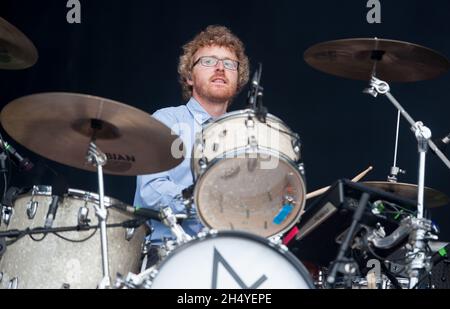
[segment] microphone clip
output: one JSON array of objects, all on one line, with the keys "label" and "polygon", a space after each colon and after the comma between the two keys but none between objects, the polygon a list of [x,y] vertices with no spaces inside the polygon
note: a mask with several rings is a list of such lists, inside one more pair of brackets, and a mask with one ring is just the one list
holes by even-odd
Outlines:
[{"label": "microphone clip", "polygon": [[250,108],[253,109],[258,120],[265,123],[266,122],[266,118],[268,111],[266,107],[264,106],[262,101],[264,94],[264,89],[261,85],[262,68],[262,64],[259,62],[259,68],[255,73],[251,82],[250,89],[248,95],[248,103]]}]

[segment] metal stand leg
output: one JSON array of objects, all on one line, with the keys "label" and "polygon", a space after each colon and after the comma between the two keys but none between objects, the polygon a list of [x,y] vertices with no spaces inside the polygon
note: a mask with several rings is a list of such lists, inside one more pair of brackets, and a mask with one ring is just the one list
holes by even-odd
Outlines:
[{"label": "metal stand leg", "polygon": [[106,222],[108,213],[106,208],[104,204],[104,191],[103,170],[103,166],[107,163],[106,155],[99,150],[93,142],[91,142],[88,152],[87,157],[88,162],[92,164],[97,167],[98,180],[99,190],[99,206],[95,205],[94,206],[99,221],[101,237],[101,245],[102,263],[103,277],[98,287],[99,289],[103,289],[111,287],[111,280],[109,270],[108,252],[107,229]]}]

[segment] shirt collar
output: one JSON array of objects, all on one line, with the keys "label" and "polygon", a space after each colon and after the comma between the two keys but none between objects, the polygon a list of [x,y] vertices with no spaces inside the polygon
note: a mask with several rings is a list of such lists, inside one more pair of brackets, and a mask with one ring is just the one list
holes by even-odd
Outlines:
[{"label": "shirt collar", "polygon": [[186,105],[188,109],[196,121],[201,125],[205,124],[207,122],[212,119],[211,115],[208,114],[208,113],[200,104],[196,99],[192,97]]}]

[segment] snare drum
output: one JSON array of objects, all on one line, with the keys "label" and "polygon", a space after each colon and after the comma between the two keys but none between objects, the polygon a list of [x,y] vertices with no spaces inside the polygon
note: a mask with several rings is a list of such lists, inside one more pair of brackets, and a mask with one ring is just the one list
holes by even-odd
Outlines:
[{"label": "snare drum", "polygon": [[303,171],[303,166],[300,162],[300,139],[279,119],[269,113],[264,123],[256,118],[253,109],[230,113],[210,124],[197,136],[192,155],[192,167],[195,180],[194,200],[200,219],[205,226],[217,230],[240,230],[250,232],[263,237],[270,237],[287,231],[298,221],[304,208],[306,192]]},{"label": "snare drum", "polygon": [[205,237],[201,237],[191,241],[175,249],[157,268],[152,274],[151,289],[280,289],[284,288],[291,289],[307,289],[314,288],[312,280],[305,267],[288,251],[264,238],[251,234],[232,231],[223,231],[209,234]]},{"label": "snare drum", "polygon": [[[48,289],[69,288],[80,288],[87,289],[96,288],[103,276],[100,237],[99,230],[75,231],[59,233],[60,238],[54,234],[48,234],[44,237],[38,234],[33,236],[34,240],[27,236],[8,246],[0,261],[0,288]],[[122,274],[138,271],[141,257],[141,248],[145,233],[144,226],[137,229],[115,228],[107,228],[109,265],[111,275]],[[21,230],[39,228],[44,226],[49,206],[51,202],[51,187],[35,187],[28,193],[18,196],[13,204],[12,213],[7,226],[3,221],[1,230]],[[71,227],[86,224],[93,226],[98,226],[98,219],[95,213],[94,205],[98,204],[98,194],[77,190],[70,189],[68,193],[58,207],[52,228]],[[107,224],[117,224],[133,219],[132,215],[116,209],[111,205],[123,204],[113,198],[105,197],[105,205],[108,210]]]}]

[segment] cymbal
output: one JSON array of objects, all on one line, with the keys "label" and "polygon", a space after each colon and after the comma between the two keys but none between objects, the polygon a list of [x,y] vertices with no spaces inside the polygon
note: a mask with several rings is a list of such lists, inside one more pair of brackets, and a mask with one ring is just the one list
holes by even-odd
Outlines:
[{"label": "cymbal", "polygon": [[9,135],[25,147],[46,158],[72,167],[95,172],[96,168],[86,162],[86,156],[94,131],[93,126],[98,128],[95,143],[100,150],[106,154],[108,161],[103,168],[106,174],[130,176],[154,173],[168,170],[178,165],[183,160],[174,158],[171,153],[171,146],[176,139],[175,145],[183,146],[181,140],[177,140],[178,136],[172,135],[170,129],[147,113],[133,107],[117,102],[103,98],[87,95],[67,93],[43,93],[20,98],[8,104],[1,112],[1,123]]},{"label": "cymbal", "polygon": [[318,44],[309,48],[304,54],[304,58],[306,62],[317,70],[330,74],[346,78],[360,80],[370,81],[376,62],[376,77],[387,82],[411,82],[436,78],[450,69],[450,63],[444,56],[428,48],[418,45],[401,41],[372,38],[357,38],[355,39],[346,39],[326,42]]},{"label": "cymbal", "polygon": [[[398,183],[386,182],[378,181],[380,182],[372,181],[367,182],[362,182],[362,184],[372,188],[378,189],[409,199],[413,200],[417,200],[418,186],[413,184]],[[424,196],[424,206],[428,208],[435,208],[439,207],[444,206],[450,203],[450,198],[445,194],[434,189],[429,188],[425,187]]]},{"label": "cymbal", "polygon": [[0,17],[0,69],[15,70],[28,68],[32,66],[37,62],[38,57],[38,53],[32,42],[19,30],[4,19]]}]

